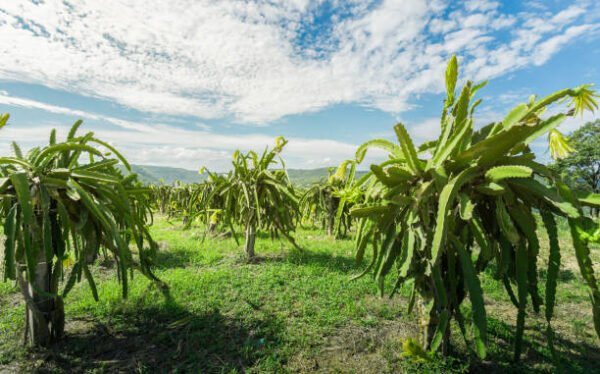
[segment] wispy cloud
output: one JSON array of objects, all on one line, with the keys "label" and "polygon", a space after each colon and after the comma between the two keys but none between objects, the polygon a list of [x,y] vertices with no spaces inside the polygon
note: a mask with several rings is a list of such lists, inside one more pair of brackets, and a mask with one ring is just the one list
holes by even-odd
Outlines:
[{"label": "wispy cloud", "polygon": [[105,121],[127,130],[137,130],[141,131],[154,132],[158,131],[154,127],[109,116],[59,106],[53,105],[38,101],[20,97],[10,96],[7,92],[0,91],[0,104],[11,106],[42,110],[50,113],[61,114],[88,119]]},{"label": "wispy cloud", "polygon": [[[68,2],[55,0],[39,1],[13,0],[0,4],[0,78],[35,83],[86,95],[104,98],[140,111],[211,118],[232,118],[241,122],[261,124],[292,114],[315,111],[336,103],[356,103],[396,113],[409,109],[412,95],[442,91],[440,77],[449,53],[461,54],[466,74],[479,79],[494,77],[525,66],[542,64],[569,41],[598,30],[597,18],[589,17],[592,2],[583,1],[554,15],[543,12],[504,15],[499,2],[480,0],[465,1],[458,5],[443,0],[383,1],[329,1],[337,10],[324,25],[316,25],[327,1],[207,1],[175,0],[167,2],[157,0],[112,2],[100,1]],[[316,30],[309,43],[301,42],[307,29]]]},{"label": "wispy cloud", "polygon": [[[15,106],[74,116],[97,123],[110,123],[112,127],[85,124],[81,131],[92,131],[102,138],[117,146],[131,162],[135,163],[183,167],[196,170],[202,166],[209,166],[216,170],[227,170],[230,166],[231,155],[234,149],[248,150],[262,148],[274,145],[274,137],[260,134],[238,135],[227,135],[211,132],[209,128],[202,125],[188,129],[164,124],[147,124],[59,106],[51,105],[37,101],[13,96],[0,92],[0,104]],[[326,139],[307,139],[300,137],[288,138],[289,142],[285,150],[285,156],[290,167],[321,166],[329,166],[337,164],[346,159],[353,158],[357,145]],[[3,152],[8,152],[8,142],[16,141],[27,146],[41,145],[47,141],[51,127],[55,127],[59,136],[67,136],[68,126],[45,123],[39,123],[23,125],[12,120],[2,131],[0,142],[3,146]],[[381,154],[375,154],[370,156],[381,158]]]}]

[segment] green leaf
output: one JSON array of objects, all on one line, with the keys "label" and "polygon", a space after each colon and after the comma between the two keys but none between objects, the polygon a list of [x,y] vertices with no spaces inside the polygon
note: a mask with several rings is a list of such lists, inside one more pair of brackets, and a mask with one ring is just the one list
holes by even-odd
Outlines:
[{"label": "green leaf", "polygon": [[89,284],[95,301],[99,301],[97,289],[92,275],[87,265],[84,260],[83,262],[82,260],[82,266],[83,272]]},{"label": "green leaf", "polygon": [[507,165],[501,166],[494,167],[488,170],[485,175],[486,179],[492,182],[496,182],[500,181],[504,179],[515,178],[528,178],[532,176],[533,170],[527,166],[515,165]]},{"label": "green leaf", "polygon": [[389,187],[393,187],[406,181],[406,179],[398,177],[392,177],[386,173],[385,169],[379,165],[371,164],[370,168],[374,176],[385,185]]},{"label": "green leaf", "polygon": [[449,314],[448,310],[444,309],[440,313],[438,317],[438,323],[431,342],[430,347],[430,352],[436,352],[442,342],[449,322]]},{"label": "green leaf", "polygon": [[435,267],[440,249],[443,245],[446,239],[447,221],[448,212],[453,205],[455,197],[464,184],[468,182],[476,176],[479,169],[476,167],[471,167],[464,170],[449,182],[442,190],[440,194],[436,222],[436,226],[431,249],[431,265]]},{"label": "green leaf", "polygon": [[87,208],[104,227],[107,231],[112,231],[112,229],[108,219],[94,200],[81,186],[73,179],[68,179],[67,186],[71,189],[80,197],[82,202]]},{"label": "green leaf", "polygon": [[389,178],[393,180],[397,183],[399,183],[407,180],[413,177],[414,175],[410,170],[403,167],[395,166],[391,166],[385,169],[385,170],[389,176]]},{"label": "green leaf", "polygon": [[495,217],[501,230],[504,235],[513,245],[517,245],[521,238],[519,233],[516,229],[505,204],[502,199],[497,199],[496,204]]},{"label": "green leaf", "polygon": [[572,203],[563,199],[556,190],[548,187],[533,179],[513,179],[509,181],[510,185],[522,189],[524,194],[537,196],[547,203],[551,206],[554,207],[568,217],[575,218],[580,217],[580,212]]},{"label": "green leaf", "polygon": [[465,137],[471,128],[468,123],[465,123],[455,131],[447,142],[443,143],[445,144],[438,143],[438,147],[432,159],[428,163],[428,168],[435,168],[440,165],[447,160],[449,156],[455,152],[460,144],[465,140]]},{"label": "green leaf", "polygon": [[592,302],[593,321],[597,336],[600,337],[600,291],[598,287],[598,282],[595,276],[589,246],[582,237],[586,234],[586,230],[582,225],[580,219],[571,219],[568,220],[576,256],[582,277],[586,282],[589,288]]},{"label": "green leaf", "polygon": [[407,165],[413,173],[419,173],[422,169],[421,163],[418,158],[416,150],[412,141],[407,131],[404,126],[399,122],[394,128],[403,153],[406,158]]},{"label": "green leaf", "polygon": [[519,230],[524,234],[528,244],[528,280],[528,286],[532,301],[533,308],[535,313],[539,313],[539,308],[542,303],[537,284],[537,264],[536,264],[540,246],[536,231],[537,227],[535,218],[532,214],[531,209],[518,202],[515,206],[511,207],[509,213],[517,224]]},{"label": "green leaf", "polygon": [[376,280],[379,285],[381,296],[384,292],[384,279],[391,269],[393,264],[401,253],[401,246],[396,241],[400,233],[396,229],[395,225],[391,224],[388,229],[383,242],[381,252],[380,251],[381,265],[376,274]]},{"label": "green leaf", "polygon": [[5,113],[0,115],[0,129],[4,127],[7,123],[10,116],[8,113]]},{"label": "green leaf", "polygon": [[388,152],[396,157],[402,157],[402,152],[400,148],[396,145],[389,141],[384,139],[373,139],[362,144],[357,150],[355,156],[357,162],[362,163],[366,154],[369,149],[374,148],[378,148]]},{"label": "green leaf", "polygon": [[16,279],[16,271],[15,250],[17,222],[17,206],[13,206],[9,211],[4,222],[4,235],[6,236],[4,248],[4,282],[8,279]]},{"label": "green leaf", "polygon": [[488,83],[487,79],[486,81],[483,81],[475,85],[471,90],[471,98],[481,89],[485,87]]},{"label": "green leaf", "polygon": [[362,219],[359,223],[359,228],[357,229],[356,242],[356,264],[359,265],[361,264],[364,257],[365,250],[370,239],[371,238],[374,227],[369,221]]},{"label": "green leaf", "polygon": [[52,263],[54,252],[51,229],[51,225],[49,213],[50,207],[49,197],[46,191],[43,189],[41,193],[42,197],[42,239],[43,249],[45,254],[45,258],[47,263]]},{"label": "green leaf", "polygon": [[472,219],[473,215],[473,211],[475,207],[475,205],[470,199],[468,195],[464,194],[460,194],[460,218],[466,221]]},{"label": "green leaf", "polygon": [[71,172],[71,176],[81,181],[99,183],[119,184],[120,180],[116,176],[108,174],[90,171],[84,170],[74,170]]},{"label": "green leaf", "polygon": [[22,168],[27,169],[31,166],[27,161],[21,160],[17,158],[11,157],[0,157],[0,165],[16,165],[21,167]]},{"label": "green leaf", "polygon": [[96,138],[92,138],[91,141],[99,144],[108,149],[122,162],[126,169],[130,172],[133,172],[129,163],[121,153],[115,148],[108,143]]},{"label": "green leaf", "polygon": [[514,350],[514,361],[519,361],[522,349],[527,300],[528,286],[527,278],[528,268],[528,256],[526,247],[523,241],[520,241],[516,248],[515,263],[516,268],[515,270],[517,283],[519,308],[518,308],[516,328]]},{"label": "green leaf", "polygon": [[84,144],[72,143],[61,143],[44,148],[36,157],[33,161],[33,165],[37,166],[41,166],[43,161],[44,165],[45,164],[54,157],[65,154],[65,152],[72,151],[86,152],[92,154],[100,156],[101,154],[98,150],[90,146]]},{"label": "green leaf", "polygon": [[492,245],[485,231],[481,220],[478,216],[474,216],[469,222],[469,227],[471,228],[471,232],[477,244],[480,248],[481,253],[482,261],[486,261],[490,259],[492,255],[491,253],[492,249]]},{"label": "green leaf", "polygon": [[345,198],[341,198],[336,212],[335,219],[335,226],[334,231],[335,235],[338,235],[342,221],[342,217],[346,206],[346,200]]},{"label": "green leaf", "polygon": [[483,297],[483,292],[470,257],[463,247],[462,243],[456,243],[455,248],[458,254],[459,260],[461,264],[465,283],[469,292],[469,297],[472,305],[473,321],[473,334],[477,353],[480,358],[484,359],[486,355],[487,327],[486,318],[486,314]]},{"label": "green leaf", "polygon": [[406,278],[412,264],[416,244],[415,239],[415,231],[408,229],[410,230],[406,230],[403,241],[402,252],[402,257],[400,262],[399,275],[398,273],[399,278]]},{"label": "green leaf", "polygon": [[15,157],[22,159],[23,157],[24,159],[23,154],[20,148],[17,143],[13,141],[11,144],[11,146],[15,155]]},{"label": "green leaf", "polygon": [[82,124],[84,122],[80,119],[73,124],[68,134],[67,139],[68,141],[72,140],[75,136],[77,131]]},{"label": "green leaf", "polygon": [[368,266],[360,273],[351,277],[351,280],[355,280],[360,278],[362,277],[371,271],[374,267],[377,261],[380,257],[379,255],[378,257],[378,250],[376,245],[373,245],[373,252],[372,259]]},{"label": "green leaf", "polygon": [[63,298],[67,296],[67,295],[73,287],[78,279],[81,275],[81,264],[82,263],[79,262],[75,263],[71,271],[66,284],[63,290],[62,296]]},{"label": "green leaf", "polygon": [[23,223],[26,225],[32,225],[33,214],[32,197],[30,193],[29,181],[28,174],[24,172],[19,172],[17,173],[12,173],[9,177],[16,192],[18,201],[21,208],[21,215],[23,219]]},{"label": "green leaf", "polygon": [[372,206],[359,206],[355,207],[350,210],[350,214],[354,217],[358,218],[362,218],[374,216],[381,215],[388,213],[392,208],[388,205],[374,205]]},{"label": "green leaf", "polygon": [[491,196],[499,196],[503,195],[506,191],[506,187],[504,184],[500,184],[492,182],[486,184],[478,185],[475,189],[483,194]]},{"label": "green leaf", "polygon": [[544,209],[540,211],[549,240],[549,256],[545,292],[545,315],[547,323],[547,336],[548,342],[551,352],[555,353],[553,341],[553,333],[551,325],[556,297],[556,291],[560,267],[561,256],[558,238],[558,232],[555,220],[552,214]]},{"label": "green leaf", "polygon": [[468,164],[477,159],[479,165],[489,165],[495,163],[500,157],[505,155],[510,151],[528,144],[534,140],[547,133],[560,124],[565,117],[565,114],[560,114],[534,125],[522,124],[514,125],[508,129],[494,134],[490,134],[487,138],[474,144],[474,145],[457,155],[455,160],[458,165]]},{"label": "green leaf", "polygon": [[523,119],[528,113],[529,108],[527,104],[519,104],[509,112],[509,113],[502,122],[502,126],[506,129],[508,129]]},{"label": "green leaf", "polygon": [[527,145],[531,143],[540,137],[548,133],[558,127],[568,117],[563,114],[558,114],[551,117],[544,121],[540,124],[536,126],[534,131],[531,132],[524,141],[523,143]]},{"label": "green leaf", "polygon": [[94,171],[100,169],[107,169],[118,164],[120,160],[112,159],[107,159],[95,162],[94,162],[79,166],[73,168],[73,170],[80,171],[86,170],[87,171]]},{"label": "green leaf", "polygon": [[600,194],[593,193],[585,191],[576,191],[575,193],[578,200],[580,204],[592,207],[600,208]]},{"label": "green leaf", "polygon": [[455,131],[458,129],[463,127],[465,122],[467,118],[469,107],[469,103],[471,96],[471,83],[472,82],[468,81],[463,88],[460,96],[454,108],[454,113],[455,117],[454,121]]},{"label": "green leaf", "polygon": [[448,63],[445,75],[446,90],[447,96],[447,105],[451,106],[454,99],[454,94],[458,76],[458,62],[455,54],[450,59]]},{"label": "green leaf", "polygon": [[35,284],[37,265],[38,267],[38,247],[31,244],[32,236],[31,229],[30,225],[25,224],[19,231],[21,237],[19,238],[22,243],[24,253],[26,262],[27,277],[30,284],[34,285]]}]

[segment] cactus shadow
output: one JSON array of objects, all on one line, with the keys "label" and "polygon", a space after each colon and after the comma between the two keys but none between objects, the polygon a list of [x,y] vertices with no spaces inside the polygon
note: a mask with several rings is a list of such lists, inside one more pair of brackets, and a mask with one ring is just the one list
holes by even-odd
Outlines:
[{"label": "cactus shadow", "polygon": [[196,372],[244,372],[268,354],[268,347],[276,346],[281,326],[272,319],[255,319],[250,326],[244,322],[225,315],[216,309],[202,313],[192,313],[171,302],[161,306],[146,307],[140,310],[114,314],[106,321],[79,319],[68,321],[68,330],[65,338],[45,353],[46,357],[41,366],[36,368],[36,372]]}]

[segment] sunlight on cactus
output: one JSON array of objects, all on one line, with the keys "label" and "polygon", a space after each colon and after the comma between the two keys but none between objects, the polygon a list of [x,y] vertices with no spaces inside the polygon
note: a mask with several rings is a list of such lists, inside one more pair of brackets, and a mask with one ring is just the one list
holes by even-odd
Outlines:
[{"label": "sunlight on cactus", "polygon": [[548,135],[549,148],[551,153],[551,157],[556,160],[561,159],[566,157],[573,152],[574,152],[574,148],[570,145],[567,138],[560,132],[556,130],[551,130]]},{"label": "sunlight on cactus", "polygon": [[[474,110],[481,100],[472,101],[476,91],[485,85],[466,82],[459,95],[455,95],[458,68],[456,58],[451,58],[446,73],[447,95],[441,117],[441,131],[438,139],[415,146],[405,126],[399,122],[394,128],[398,144],[382,139],[370,140],[356,150],[356,162],[362,161],[368,148],[380,148],[390,153],[387,161],[370,165],[369,179],[364,179],[365,202],[354,207],[350,214],[359,219],[356,242],[357,262],[363,261],[367,247],[372,249],[371,261],[358,278],[372,271],[382,295],[386,288],[385,278],[390,275],[396,278],[390,293],[394,294],[405,284],[411,288],[409,312],[416,304],[421,316],[422,337],[420,341],[422,349],[433,353],[440,349],[447,354],[450,343],[450,321],[458,322],[464,340],[470,340],[476,354],[484,360],[487,353],[487,317],[484,292],[480,281],[481,273],[491,268],[517,310],[513,360],[519,360],[523,348],[528,302],[537,314],[544,304],[549,348],[554,353],[552,320],[556,296],[561,250],[557,232],[557,217],[568,222],[581,274],[591,295],[592,312],[596,334],[600,337],[600,294],[586,238],[594,222],[583,214],[583,207],[600,207],[600,195],[591,193],[580,197],[549,169],[538,162],[530,147],[531,143],[548,133],[553,157],[562,157],[573,150],[556,128],[577,111],[595,109],[594,94],[587,86],[559,91],[539,100],[532,96],[529,102],[517,105],[502,120],[479,129],[474,128]],[[538,268],[540,243],[537,214],[550,240],[550,255],[545,288],[541,288]],[[563,103],[568,97],[575,101],[576,109],[564,108],[548,116],[550,105]],[[471,318],[463,314],[461,307],[468,297],[471,307]],[[428,159],[421,156],[426,152],[432,154]]]},{"label": "sunlight on cactus", "polygon": [[596,98],[600,97],[596,92],[589,88],[594,85],[588,84],[579,87],[573,90],[574,91],[571,99],[570,106],[574,106],[575,115],[582,115],[586,111],[595,112],[598,108],[598,104]]}]

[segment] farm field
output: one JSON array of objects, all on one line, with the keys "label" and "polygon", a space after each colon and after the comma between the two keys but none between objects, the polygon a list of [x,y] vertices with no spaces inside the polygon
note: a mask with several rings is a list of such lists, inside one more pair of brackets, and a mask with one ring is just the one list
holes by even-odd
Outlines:
[{"label": "farm field", "polygon": [[295,1],[144,1],[92,2],[13,0],[0,4],[0,152],[0,374],[27,373],[600,373],[600,68],[600,1],[523,2],[411,0]]},{"label": "farm field", "polygon": [[[157,217],[150,232],[161,247],[155,260],[155,274],[170,287],[166,294],[137,273],[127,299],[123,301],[112,263],[99,258],[91,268],[98,285],[99,302],[94,301],[86,282],[77,283],[66,303],[66,338],[49,349],[27,349],[22,346],[24,303],[20,293],[9,283],[0,283],[0,372],[140,372],[214,372],[218,373],[253,372],[357,372],[376,373],[409,372],[552,372],[555,368],[545,342],[543,313],[538,316],[529,308],[523,356],[519,365],[510,364],[516,313],[501,286],[488,271],[481,276],[489,329],[488,358],[469,362],[464,342],[456,326],[452,326],[453,351],[447,360],[437,356],[430,362],[418,363],[400,358],[403,340],[419,334],[415,316],[406,314],[408,286],[393,298],[380,297],[371,275],[355,280],[349,280],[364,267],[355,265],[354,242],[349,239],[333,240],[320,229],[299,228],[295,236],[302,252],[285,241],[274,241],[259,235],[256,242],[257,258],[250,263],[245,259],[242,242],[239,246],[232,238],[202,240],[203,227],[182,228],[181,221]],[[565,225],[559,225],[562,259],[553,325],[563,370],[570,373],[591,373],[598,370],[600,348],[593,326],[588,292],[580,276]],[[541,261],[546,261],[548,246],[545,233],[541,230]],[[593,263],[600,263],[600,246],[591,246]]]}]

